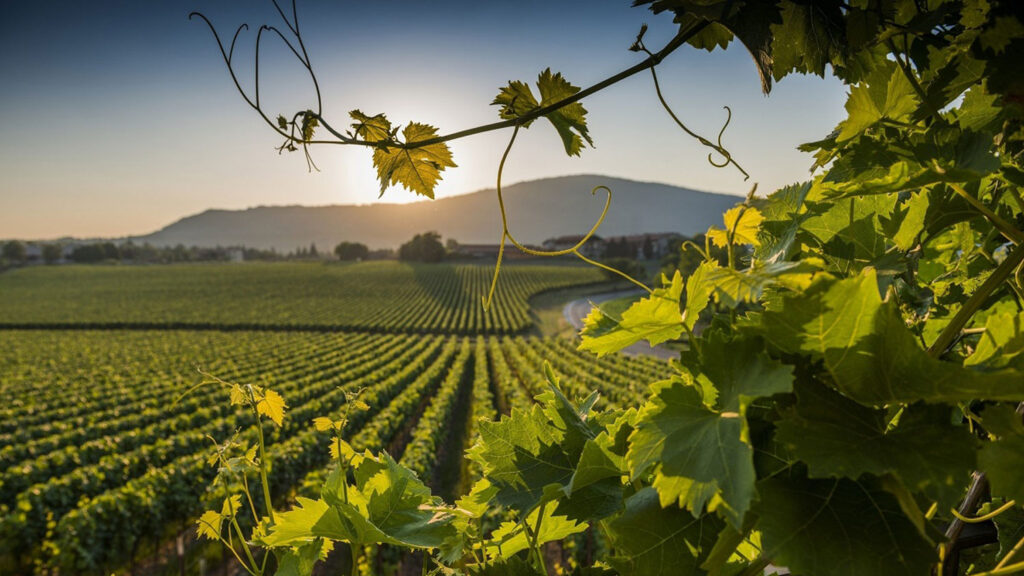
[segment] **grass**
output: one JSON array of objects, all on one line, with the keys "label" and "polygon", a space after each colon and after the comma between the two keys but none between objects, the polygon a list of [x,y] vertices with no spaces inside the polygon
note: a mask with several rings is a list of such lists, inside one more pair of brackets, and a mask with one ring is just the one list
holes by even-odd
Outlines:
[{"label": "grass", "polygon": [[565,304],[571,301],[597,294],[627,289],[631,287],[627,282],[611,281],[603,283],[549,291],[536,295],[530,299],[531,314],[534,324],[531,334],[539,336],[562,337],[571,338],[576,336],[576,331],[564,318],[563,311]]}]

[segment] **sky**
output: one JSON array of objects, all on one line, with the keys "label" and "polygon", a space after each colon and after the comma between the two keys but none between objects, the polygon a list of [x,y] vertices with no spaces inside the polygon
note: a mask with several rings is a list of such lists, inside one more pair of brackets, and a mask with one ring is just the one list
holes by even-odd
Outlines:
[{"label": "sky", "polygon": [[[187,15],[195,9],[207,15],[226,40],[242,22],[251,24],[236,46],[235,63],[243,86],[252,93],[255,30],[261,24],[282,24],[270,0],[210,0],[98,1],[12,0],[0,3],[0,238],[114,237],[143,234],[209,208],[239,209],[259,205],[363,204],[378,201],[379,189],[367,148],[323,145],[311,151],[320,171],[309,172],[302,153],[278,155],[279,139],[245,103],[232,83],[208,27]],[[499,120],[497,108],[489,103],[508,80],[532,81],[547,66],[583,88],[636,64],[643,56],[627,50],[643,22],[650,26],[644,42],[656,51],[676,33],[670,16],[630,7],[630,0],[484,2],[379,0],[298,1],[299,25],[323,94],[325,116],[336,126],[347,127],[349,110],[386,114],[393,124],[423,121],[447,133]],[[663,92],[675,111],[689,126],[713,140],[731,107],[734,117],[722,141],[752,177],[747,182],[736,169],[711,167],[706,150],[678,129],[658,103],[649,72],[641,73],[583,100],[594,145],[578,157],[567,157],[551,124],[541,120],[519,135],[505,169],[504,183],[570,174],[593,173],[744,196],[755,181],[761,194],[809,177],[810,156],[796,150],[797,144],[825,137],[843,117],[844,87],[834,78],[791,76],[764,96],[750,55],[737,43],[726,51],[706,52],[683,46],[658,67]],[[315,105],[310,77],[281,42],[265,37],[261,50],[261,100],[269,114],[288,114]],[[494,187],[498,163],[511,132],[503,129],[449,143],[459,168],[446,170],[435,194],[440,197]],[[379,201],[406,202],[423,198],[394,186]]]}]

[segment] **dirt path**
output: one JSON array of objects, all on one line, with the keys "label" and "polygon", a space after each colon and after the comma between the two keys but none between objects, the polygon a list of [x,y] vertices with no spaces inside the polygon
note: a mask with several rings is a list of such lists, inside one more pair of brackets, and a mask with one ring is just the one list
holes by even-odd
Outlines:
[{"label": "dirt path", "polygon": [[[563,307],[563,314],[565,318],[577,331],[582,329],[586,316],[590,313],[593,304],[599,304],[603,302],[627,296],[641,294],[641,290],[625,290],[615,292],[593,295],[587,298],[570,301]],[[629,355],[644,355],[666,360],[679,357],[679,353],[660,346],[651,347],[646,341],[641,341],[624,349],[622,352]]]}]

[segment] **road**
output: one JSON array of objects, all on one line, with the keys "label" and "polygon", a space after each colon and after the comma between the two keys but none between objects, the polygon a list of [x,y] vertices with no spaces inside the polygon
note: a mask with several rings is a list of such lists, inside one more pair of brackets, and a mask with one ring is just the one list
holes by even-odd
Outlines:
[{"label": "road", "polygon": [[[603,302],[627,296],[641,294],[641,290],[626,290],[622,291],[593,295],[587,298],[570,301],[563,307],[563,315],[568,323],[578,331],[583,327],[585,318],[590,312],[593,304],[599,304]],[[680,357],[679,353],[660,346],[651,347],[646,341],[641,341],[622,350],[623,353],[630,355],[642,355],[651,356],[666,360]]]}]

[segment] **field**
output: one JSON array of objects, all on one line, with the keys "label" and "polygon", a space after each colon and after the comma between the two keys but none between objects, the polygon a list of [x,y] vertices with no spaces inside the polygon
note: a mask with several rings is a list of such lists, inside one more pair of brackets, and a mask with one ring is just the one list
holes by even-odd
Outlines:
[{"label": "field", "polygon": [[0,327],[66,327],[70,325],[103,328],[138,328],[362,330],[378,332],[519,333],[530,326],[528,298],[538,293],[569,286],[601,282],[605,278],[594,268],[559,266],[505,266],[491,311],[484,311],[479,302],[489,286],[493,268],[470,265],[417,265],[385,261],[354,264],[287,263],[230,265],[208,264],[161,266],[75,266],[27,268],[0,275]]},{"label": "field", "polygon": [[[0,276],[4,300],[0,321],[35,325],[33,330],[0,329],[0,487],[0,574],[57,569],[61,573],[111,573],[157,556],[201,514],[216,469],[207,462],[215,440],[222,443],[240,429],[252,436],[251,420],[230,406],[227,392],[218,386],[206,386],[175,402],[184,391],[204,378],[198,370],[225,380],[264,385],[282,393],[289,407],[283,428],[266,427],[273,459],[271,478],[275,498],[286,500],[328,464],[329,435],[312,427],[312,418],[338,414],[348,391],[363,390],[360,397],[371,408],[356,414],[345,433],[356,448],[385,449],[449,499],[463,491],[470,477],[461,455],[473,438],[475,421],[528,406],[545,385],[541,366],[548,361],[572,397],[600,390],[602,406],[632,406],[665,366],[654,360],[611,356],[597,361],[564,339],[485,334],[490,331],[516,331],[529,327],[528,295],[547,288],[592,282],[596,278],[583,268],[508,267],[499,287],[505,312],[494,325],[476,312],[487,268],[448,265],[411,267],[387,262],[353,266],[276,265],[62,268],[27,270]],[[206,318],[206,329],[119,330],[119,324],[182,326]],[[239,326],[262,323],[276,330],[240,330]],[[73,330],[42,329],[47,322],[77,327]],[[300,331],[303,322],[314,323],[318,331]],[[363,330],[325,331],[343,325]],[[215,319],[232,330],[216,330]],[[109,329],[88,328],[109,323]]]}]

